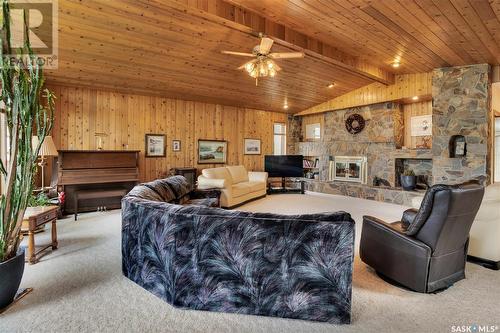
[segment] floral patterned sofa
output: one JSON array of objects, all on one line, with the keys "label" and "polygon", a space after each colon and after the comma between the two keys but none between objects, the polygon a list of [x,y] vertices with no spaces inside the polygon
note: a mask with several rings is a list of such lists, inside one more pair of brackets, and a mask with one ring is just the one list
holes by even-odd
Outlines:
[{"label": "floral patterned sofa", "polygon": [[122,201],[122,269],[125,276],[165,301],[177,307],[201,310],[270,316],[343,324],[350,323],[352,279],[354,244],[354,222],[348,213],[342,212],[295,216],[234,211],[197,205],[181,205],[168,203],[170,197],[163,198],[161,194],[169,192],[162,187],[169,187],[168,180],[136,186]]}]

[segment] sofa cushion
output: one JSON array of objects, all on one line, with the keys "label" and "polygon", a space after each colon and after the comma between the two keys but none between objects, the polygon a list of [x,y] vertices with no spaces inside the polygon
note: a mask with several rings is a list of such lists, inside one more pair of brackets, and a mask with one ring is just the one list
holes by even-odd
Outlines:
[{"label": "sofa cushion", "polygon": [[254,192],[261,191],[266,189],[266,183],[254,181],[248,181],[250,182],[241,183],[247,186],[249,188],[250,192]]},{"label": "sofa cushion", "polygon": [[243,196],[244,195],[250,193],[250,187],[245,184],[247,183],[242,183],[238,184],[233,184],[231,190],[232,188],[232,196],[235,197]]},{"label": "sofa cushion", "polygon": [[202,175],[207,178],[214,179],[225,179],[226,181],[226,186],[228,186],[233,183],[233,179],[232,179],[231,175],[226,167],[222,167],[218,168],[202,169]]},{"label": "sofa cushion", "polygon": [[248,177],[248,172],[245,168],[244,166],[228,166],[227,169],[229,172],[233,181],[233,183],[237,183],[248,182],[249,178]]}]

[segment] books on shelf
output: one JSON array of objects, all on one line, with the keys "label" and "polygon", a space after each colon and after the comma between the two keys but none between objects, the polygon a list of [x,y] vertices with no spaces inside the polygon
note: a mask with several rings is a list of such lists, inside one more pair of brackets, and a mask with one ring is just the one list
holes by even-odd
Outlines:
[{"label": "books on shelf", "polygon": [[319,159],[317,158],[313,161],[314,160],[304,159],[303,162],[303,167],[306,168],[312,169],[313,168],[318,168],[319,166]]}]

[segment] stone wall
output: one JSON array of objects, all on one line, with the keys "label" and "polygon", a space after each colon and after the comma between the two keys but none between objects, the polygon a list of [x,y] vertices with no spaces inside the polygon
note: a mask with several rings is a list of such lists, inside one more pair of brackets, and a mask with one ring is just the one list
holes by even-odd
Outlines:
[{"label": "stone wall", "polygon": [[[324,133],[320,142],[301,142],[298,149],[300,154],[307,156],[320,156],[320,180],[328,180],[328,172],[329,158],[335,156],[366,156],[368,163],[368,184],[372,184],[375,177],[386,179],[394,186],[395,180],[395,170],[393,154],[394,150],[402,145],[403,121],[401,105],[397,103],[381,103],[372,105],[324,113]],[[356,113],[362,115],[365,120],[365,128],[360,134],[350,134],[345,127],[345,121],[349,115]]]},{"label": "stone wall", "polygon": [[287,122],[287,142],[286,153],[289,155],[293,155],[298,153],[297,148],[298,148],[298,144],[302,139],[302,118],[298,116],[288,115]]},{"label": "stone wall", "polygon": [[347,196],[385,202],[408,206],[411,207],[419,207],[420,204],[425,193],[425,191],[404,191],[392,188],[371,186],[346,182],[326,182],[311,180],[306,180],[305,185],[305,189],[308,191],[318,192],[322,193]]},{"label": "stone wall", "polygon": [[[442,68],[433,71],[432,85],[433,101],[433,143],[432,147],[433,161],[433,173],[434,183],[455,183],[465,181],[476,176],[489,174],[490,152],[488,147],[490,134],[489,96],[490,82],[489,78],[490,68],[487,64],[469,66]],[[449,141],[452,135],[465,135],[467,147],[467,153],[465,158],[449,158]]]}]

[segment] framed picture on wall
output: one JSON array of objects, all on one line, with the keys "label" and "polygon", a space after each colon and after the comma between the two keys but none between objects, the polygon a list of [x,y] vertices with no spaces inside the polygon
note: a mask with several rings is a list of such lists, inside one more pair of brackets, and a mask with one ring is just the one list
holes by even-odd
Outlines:
[{"label": "framed picture on wall", "polygon": [[165,141],[165,135],[159,134],[146,134],[145,137],[145,156],[148,157],[164,157],[166,156]]},{"label": "framed picture on wall", "polygon": [[225,164],[227,160],[227,141],[221,140],[203,140],[199,139],[198,142],[198,164]]},{"label": "framed picture on wall", "polygon": [[178,152],[181,151],[181,141],[179,140],[173,140],[172,143],[172,148],[174,152]]},{"label": "framed picture on wall", "polygon": [[258,139],[245,138],[244,141],[244,154],[247,155],[261,155],[261,141],[262,140]]},{"label": "framed picture on wall", "polygon": [[415,116],[411,117],[411,136],[431,136],[432,134],[432,115],[424,115],[422,116]]}]

